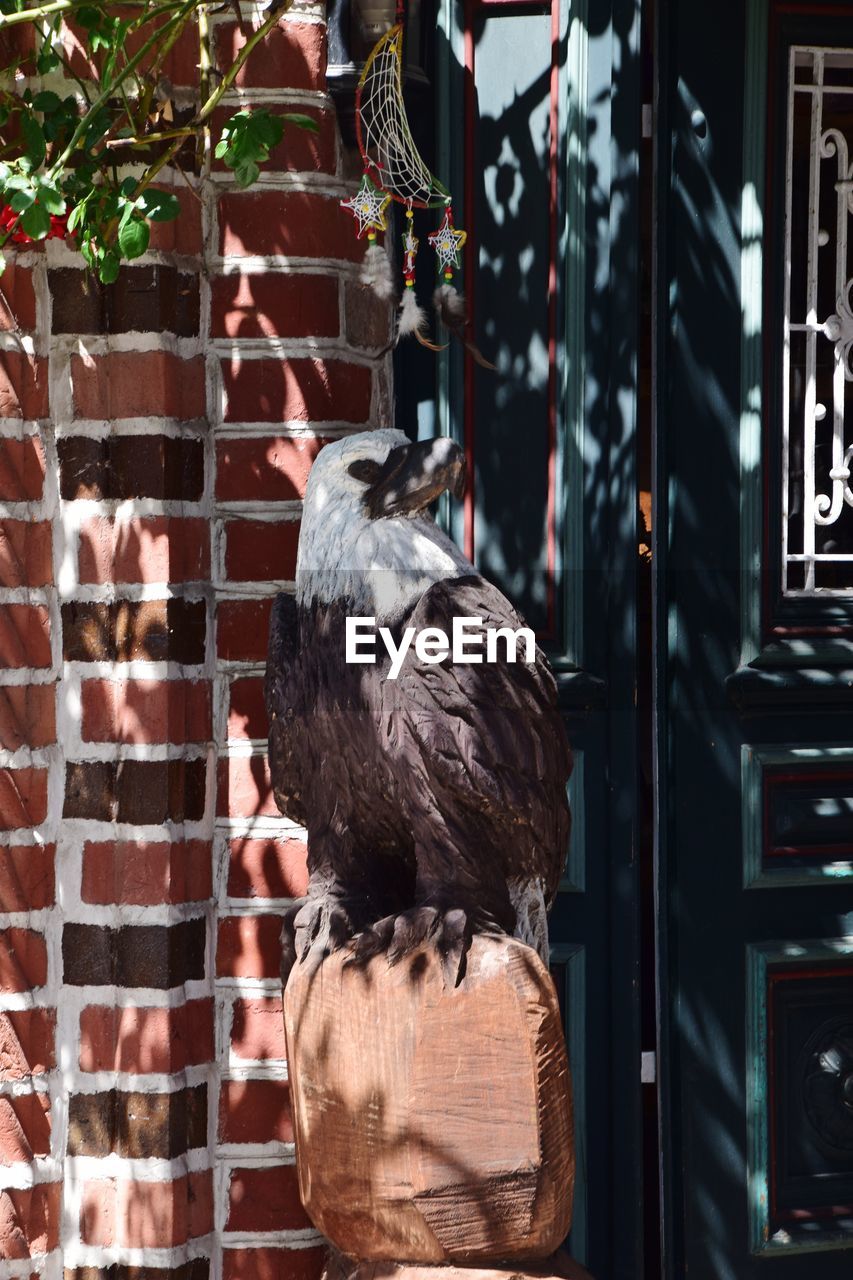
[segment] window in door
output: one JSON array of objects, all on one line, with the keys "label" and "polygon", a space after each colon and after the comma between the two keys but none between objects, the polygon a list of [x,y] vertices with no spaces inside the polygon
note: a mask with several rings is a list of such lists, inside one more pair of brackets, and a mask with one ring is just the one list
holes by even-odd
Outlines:
[{"label": "window in door", "polygon": [[848,245],[853,207],[853,161],[849,152],[853,134],[853,50],[795,45],[789,51],[786,178],[785,279],[785,319],[782,381],[784,445],[783,595],[790,596],[853,592],[853,490],[850,483],[853,454],[853,280]]}]

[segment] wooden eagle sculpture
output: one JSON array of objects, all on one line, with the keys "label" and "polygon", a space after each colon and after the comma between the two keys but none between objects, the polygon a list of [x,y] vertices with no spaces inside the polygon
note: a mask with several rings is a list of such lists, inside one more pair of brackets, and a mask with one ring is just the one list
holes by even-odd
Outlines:
[{"label": "wooden eagle sculpture", "polygon": [[567,853],[570,819],[566,788],[572,760],[548,663],[537,646],[534,662],[510,661],[504,645],[496,662],[421,661],[410,648],[395,678],[389,678],[390,656],[377,644],[375,664],[345,661],[346,617],[371,618],[399,641],[405,628],[438,628],[450,637],[454,617],[483,620],[473,628],[524,628],[524,622],[506,598],[482,577],[431,517],[427,508],[447,488],[458,498],[464,492],[464,455],[447,437],[413,443],[400,430],[380,429],[349,437],[322,448],[308,478],[298,549],[295,596],[281,593],[273,607],[266,678],[270,764],[276,802],[283,813],[308,829],[309,896],[289,912],[283,935],[284,981],[296,959],[325,955],[355,937],[354,962],[385,950],[390,963],[430,941],[437,946],[453,982],[462,979],[471,933],[513,934],[538,949],[547,963],[546,911],[553,900]]}]

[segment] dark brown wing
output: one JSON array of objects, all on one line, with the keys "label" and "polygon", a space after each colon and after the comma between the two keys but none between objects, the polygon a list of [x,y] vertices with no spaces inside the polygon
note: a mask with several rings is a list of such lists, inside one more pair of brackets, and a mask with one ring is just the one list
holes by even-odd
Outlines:
[{"label": "dark brown wing", "polygon": [[269,643],[265,680],[265,701],[270,724],[269,739],[269,758],[275,798],[280,810],[293,821],[305,825],[306,817],[302,798],[303,784],[299,765],[301,753],[297,739],[298,716],[293,704],[293,678],[299,651],[299,623],[296,603],[293,596],[281,592],[275,599],[271,613]]},{"label": "dark brown wing", "polygon": [[[507,662],[501,641],[498,663],[464,664],[447,661],[433,665],[422,664],[410,651],[396,682],[384,681],[383,698],[390,716],[405,716],[407,731],[417,742],[421,763],[444,802],[483,817],[506,842],[507,877],[544,879],[548,901],[553,898],[565,861],[571,824],[566,789],[572,766],[571,753],[557,705],[555,680],[543,653],[537,647],[533,664],[525,664],[523,648],[514,663]],[[438,627],[451,637],[454,616],[482,618],[482,628],[523,628],[524,621],[495,587],[477,576],[443,581],[428,589],[405,623],[416,628]]]}]

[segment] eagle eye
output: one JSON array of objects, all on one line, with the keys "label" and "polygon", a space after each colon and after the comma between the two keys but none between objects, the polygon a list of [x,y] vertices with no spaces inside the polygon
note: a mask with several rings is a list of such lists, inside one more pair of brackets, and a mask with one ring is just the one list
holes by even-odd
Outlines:
[{"label": "eagle eye", "polygon": [[348,473],[356,479],[364,482],[368,484],[374,484],[379,477],[383,469],[380,463],[370,459],[358,459],[348,466]]}]

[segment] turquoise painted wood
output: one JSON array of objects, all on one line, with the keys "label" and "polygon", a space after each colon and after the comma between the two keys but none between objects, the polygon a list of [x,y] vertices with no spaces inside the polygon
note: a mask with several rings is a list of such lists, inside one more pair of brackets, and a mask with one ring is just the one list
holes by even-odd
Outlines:
[{"label": "turquoise painted wood", "polygon": [[657,881],[660,915],[662,1132],[665,1146],[665,1264],[670,1280],[755,1280],[778,1274],[794,1280],[849,1278],[853,1266],[853,1121],[846,1094],[853,1089],[853,890],[853,775],[849,718],[851,598],[797,599],[781,596],[781,307],[784,259],[786,85],[791,44],[852,44],[850,6],[676,0],[658,20],[659,61],[656,376],[657,737],[660,816]]}]

